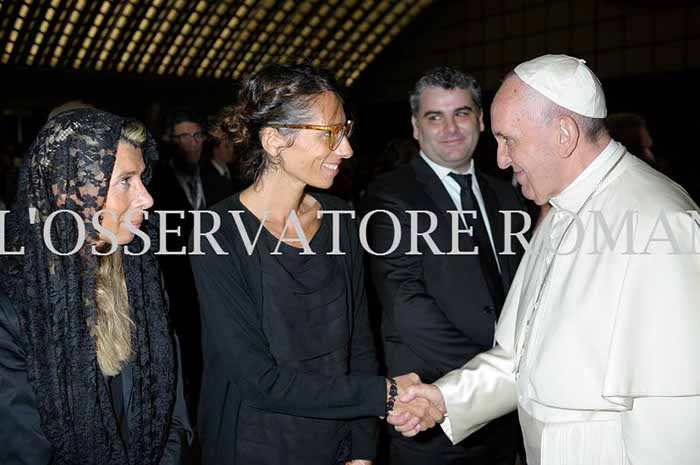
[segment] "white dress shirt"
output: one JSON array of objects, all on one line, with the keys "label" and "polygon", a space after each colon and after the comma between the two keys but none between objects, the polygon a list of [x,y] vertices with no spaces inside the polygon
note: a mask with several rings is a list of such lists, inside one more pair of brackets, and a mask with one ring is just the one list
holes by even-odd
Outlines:
[{"label": "white dress shirt", "polygon": [[[500,265],[497,252],[493,238],[489,220],[479,186],[475,171],[474,160],[470,160],[469,168],[465,172],[461,173],[449,168],[439,165],[427,157],[421,149],[420,155],[423,159],[439,178],[453,201],[458,210],[462,210],[461,195],[461,187],[457,181],[449,175],[452,173],[463,175],[472,174],[472,191],[477,201],[480,211],[476,213],[484,222],[486,228],[493,253],[500,273]],[[467,225],[464,215],[460,214],[465,226]]]}]

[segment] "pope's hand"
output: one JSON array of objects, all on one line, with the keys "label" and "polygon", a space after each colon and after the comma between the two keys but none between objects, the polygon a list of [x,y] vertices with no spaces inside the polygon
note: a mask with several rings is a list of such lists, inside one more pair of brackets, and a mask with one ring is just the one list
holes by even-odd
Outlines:
[{"label": "pope's hand", "polygon": [[390,424],[394,425],[396,430],[400,432],[407,437],[411,437],[443,421],[446,410],[444,399],[441,392],[437,386],[424,384],[415,384],[406,388],[403,393],[400,392],[399,399],[397,399],[397,405],[401,405],[402,408],[394,410],[387,419]]},{"label": "pope's hand", "polygon": [[345,465],[372,465],[372,461],[366,460],[353,460],[345,462]]}]

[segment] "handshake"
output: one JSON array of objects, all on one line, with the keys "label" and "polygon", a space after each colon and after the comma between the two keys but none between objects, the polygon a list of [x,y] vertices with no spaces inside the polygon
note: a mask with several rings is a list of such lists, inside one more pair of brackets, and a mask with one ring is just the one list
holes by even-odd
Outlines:
[{"label": "handshake", "polygon": [[[437,386],[422,383],[418,375],[414,373],[410,373],[392,378],[396,381],[398,392],[395,396],[395,400],[386,420],[406,437],[411,437],[434,426],[443,422],[446,415],[446,406],[441,392]],[[387,379],[387,402],[391,397],[390,389],[391,385]]]}]

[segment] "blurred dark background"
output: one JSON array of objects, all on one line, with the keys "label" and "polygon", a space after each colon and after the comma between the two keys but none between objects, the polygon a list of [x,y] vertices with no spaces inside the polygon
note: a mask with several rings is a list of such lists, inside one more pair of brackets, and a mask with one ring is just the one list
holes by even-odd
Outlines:
[{"label": "blurred dark background", "polygon": [[[310,61],[329,68],[347,88],[347,108],[357,124],[352,140],[356,155],[345,173],[353,178],[340,182],[359,193],[371,175],[396,165],[397,151],[412,151],[407,95],[417,77],[433,65],[448,64],[470,72],[481,82],[488,106],[502,76],[520,62],[545,53],[564,53],[584,58],[601,79],[606,90],[609,112],[636,112],[645,118],[654,143],[653,152],[671,165],[671,175],[698,199],[699,163],[693,136],[700,133],[700,90],[700,6],[696,2],[675,0],[661,2],[620,0],[441,0],[432,2],[326,2],[331,7],[319,21],[306,20],[319,11],[319,2],[307,2],[314,8],[288,7],[288,2],[248,2],[247,14],[258,18],[257,29],[263,28],[268,20],[274,23],[279,11],[304,16],[298,26],[311,25],[300,45],[285,42],[274,51],[264,43],[258,58],[249,46],[246,66],[237,66],[235,56],[229,66],[219,66],[219,75],[199,72],[191,63],[181,71],[175,58],[191,55],[204,61],[204,52],[187,53],[196,48],[196,26],[177,47],[177,34],[167,34],[158,47],[176,51],[165,73],[138,72],[138,66],[105,66],[98,72],[86,57],[76,71],[70,44],[78,50],[86,44],[79,39],[65,43],[63,56],[71,58],[52,66],[29,59],[28,45],[18,52],[23,35],[34,34],[28,41],[35,41],[48,7],[40,2],[4,2],[0,10],[4,32],[0,44],[5,51],[0,69],[3,84],[0,88],[0,150],[6,167],[9,156],[19,158],[55,106],[76,99],[122,115],[143,119],[157,137],[163,130],[164,118],[170,109],[186,105],[210,116],[235,99],[236,75],[267,60]],[[197,14],[200,22],[220,13],[221,25],[237,2],[179,2],[164,2],[162,9],[182,7],[169,30],[192,19],[185,11]],[[345,51],[334,53],[327,40],[345,19],[353,25],[346,35],[365,29]],[[487,129],[480,143],[477,156],[481,167],[505,177],[495,166],[495,144]],[[82,2],[83,10],[73,28],[89,37],[89,26],[99,5]],[[56,21],[81,5],[81,1],[55,2]],[[49,28],[36,54],[38,58],[44,48],[57,47]],[[100,52],[99,28],[87,55]],[[151,15],[152,27],[168,19],[165,12]],[[146,49],[149,35],[144,33],[137,46]],[[17,32],[17,18],[23,12],[26,19]],[[244,38],[231,28],[232,37],[245,44]],[[6,52],[16,30],[14,51]],[[363,42],[368,34],[376,36],[374,44]],[[121,40],[112,48],[127,47],[129,41]],[[150,63],[156,70],[158,55],[154,53]],[[335,29],[324,27],[333,22],[329,18],[337,19]],[[251,25],[242,19],[238,24],[244,29]],[[131,2],[135,12],[143,2]],[[249,43],[261,35],[249,34]],[[219,52],[219,64],[226,56]],[[88,25],[80,29],[83,19]]]}]

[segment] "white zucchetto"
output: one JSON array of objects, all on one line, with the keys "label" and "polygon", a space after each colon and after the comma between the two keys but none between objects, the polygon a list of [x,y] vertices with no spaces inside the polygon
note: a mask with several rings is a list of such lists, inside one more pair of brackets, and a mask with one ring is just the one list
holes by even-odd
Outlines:
[{"label": "white zucchetto", "polygon": [[513,72],[528,85],[558,105],[578,114],[593,118],[606,118],[607,112],[604,93],[600,82],[593,72],[585,65],[585,60],[563,55],[550,55],[541,56],[518,65]]}]

